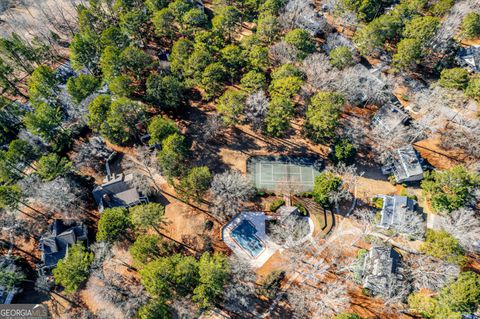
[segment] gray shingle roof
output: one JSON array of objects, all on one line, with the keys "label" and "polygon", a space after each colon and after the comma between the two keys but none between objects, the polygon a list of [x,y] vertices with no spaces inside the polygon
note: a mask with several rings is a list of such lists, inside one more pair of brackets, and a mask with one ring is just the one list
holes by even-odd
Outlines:
[{"label": "gray shingle roof", "polygon": [[389,174],[393,173],[395,177],[397,182],[401,183],[411,181],[418,181],[423,179],[423,172],[422,161],[420,157],[411,144],[402,148],[397,149],[389,154],[386,165],[382,166],[382,172],[385,174]]},{"label": "gray shingle roof", "polygon": [[400,255],[396,251],[389,247],[372,247],[365,259],[363,275],[364,280],[363,283],[363,287],[368,289],[375,295],[381,295],[386,293],[389,289],[389,287],[396,278],[397,267],[400,259]]},{"label": "gray shingle roof", "polygon": [[459,50],[458,57],[460,59],[460,63],[475,72],[480,72],[480,45],[473,45],[466,48],[462,48]]},{"label": "gray shingle roof", "polygon": [[380,195],[376,197],[383,199],[383,206],[381,212],[381,220],[379,224],[380,227],[387,228],[394,227],[399,224],[403,222],[407,217],[408,213],[415,212],[416,205],[416,201],[409,198],[405,196],[394,196]]},{"label": "gray shingle roof", "polygon": [[82,223],[75,223],[67,225],[61,220],[56,219],[50,226],[48,231],[39,239],[39,247],[42,252],[42,260],[46,268],[50,268],[55,266],[59,260],[65,257],[68,247],[80,241],[88,241],[88,228]]},{"label": "gray shingle roof", "polygon": [[93,191],[93,196],[99,207],[99,210],[102,211],[106,208],[121,207],[128,207],[139,204],[148,202],[147,198],[143,196],[133,187],[128,184],[134,178],[132,174],[120,174],[118,175],[114,175],[110,178],[107,177],[106,181],[101,185],[97,186]]}]

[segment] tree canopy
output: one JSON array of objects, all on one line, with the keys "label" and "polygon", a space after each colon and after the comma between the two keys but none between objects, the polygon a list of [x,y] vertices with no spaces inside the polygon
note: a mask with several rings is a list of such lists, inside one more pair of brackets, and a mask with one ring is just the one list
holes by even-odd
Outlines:
[{"label": "tree canopy", "polygon": [[164,215],[165,211],[164,207],[160,204],[156,203],[147,203],[149,204],[138,205],[130,208],[130,214],[131,224],[137,229],[141,230],[145,230],[149,228],[154,228],[158,232],[160,232],[160,228],[164,222]]},{"label": "tree canopy", "polygon": [[98,241],[102,241],[113,242],[119,239],[123,236],[130,225],[130,221],[128,211],[124,208],[116,207],[118,208],[108,208],[103,211],[99,220],[98,225],[98,229],[96,237]]},{"label": "tree canopy", "polygon": [[64,176],[72,170],[72,162],[67,159],[68,158],[61,157],[54,153],[49,154],[41,157],[37,164],[37,173],[41,176],[44,181],[50,181],[54,179],[59,176]]},{"label": "tree canopy", "polygon": [[320,92],[313,96],[307,110],[306,116],[307,118],[307,131],[310,131],[309,135],[316,141],[324,141],[334,137],[334,129],[336,128],[341,112],[342,107],[345,102],[345,100],[342,94],[334,92]]},{"label": "tree canopy", "polygon": [[342,179],[334,173],[330,172],[323,172],[315,178],[313,191],[312,192],[313,197],[316,202],[325,207],[329,206],[332,202],[331,198],[331,192],[338,190],[342,185]]},{"label": "tree canopy", "polygon": [[480,303],[480,275],[470,271],[460,273],[458,279],[443,288],[437,296],[430,296],[423,292],[419,292],[411,294],[408,299],[408,303],[411,309],[420,314],[426,318],[436,319],[451,318],[462,318],[462,314],[468,314],[473,313]]},{"label": "tree canopy", "polygon": [[435,231],[428,229],[426,236],[426,241],[422,247],[422,251],[432,256],[446,261],[452,263],[460,264],[464,261],[463,250],[460,245],[459,241],[445,231]]},{"label": "tree canopy", "polygon": [[421,184],[422,189],[424,193],[430,201],[433,209],[437,212],[445,211],[450,212],[466,205],[474,198],[474,191],[480,187],[480,178],[478,174],[469,171],[462,166],[456,166],[448,170],[442,171],[435,171],[426,174],[424,179]]},{"label": "tree canopy", "polygon": [[91,75],[85,74],[80,74],[76,77],[72,77],[68,79],[67,84],[67,91],[71,96],[74,102],[79,103],[95,91],[99,84],[99,82],[97,78]]},{"label": "tree canopy", "polygon": [[181,179],[180,186],[182,195],[187,199],[193,199],[196,201],[200,201],[204,196],[210,187],[212,179],[212,174],[207,166],[200,166],[191,168],[185,176]]},{"label": "tree canopy", "polygon": [[93,260],[93,254],[87,251],[85,247],[80,243],[78,243],[69,247],[67,256],[58,262],[57,266],[52,271],[56,283],[65,287],[66,292],[71,293],[75,292],[79,287],[89,276],[89,268]]},{"label": "tree canopy", "polygon": [[169,136],[176,133],[179,133],[179,130],[175,122],[165,117],[160,116],[156,116],[152,118],[152,119],[148,127],[148,132],[150,136],[149,144],[153,144],[157,143],[161,145],[164,140]]}]

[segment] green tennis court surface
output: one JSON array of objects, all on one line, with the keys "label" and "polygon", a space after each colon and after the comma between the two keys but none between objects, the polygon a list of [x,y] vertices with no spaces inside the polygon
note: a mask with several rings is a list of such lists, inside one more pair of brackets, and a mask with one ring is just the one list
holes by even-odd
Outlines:
[{"label": "green tennis court surface", "polygon": [[247,159],[247,170],[254,185],[257,189],[272,192],[279,192],[287,188],[294,191],[295,193],[308,192],[313,189],[314,179],[320,172],[321,164],[318,160],[310,158],[290,157],[283,156],[279,157],[267,156],[257,156]]}]

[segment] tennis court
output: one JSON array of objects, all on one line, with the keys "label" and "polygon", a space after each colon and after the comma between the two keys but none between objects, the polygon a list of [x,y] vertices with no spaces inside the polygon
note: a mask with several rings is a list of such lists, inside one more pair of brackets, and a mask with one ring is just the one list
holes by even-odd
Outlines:
[{"label": "tennis court", "polygon": [[293,157],[281,156],[277,157],[269,156],[257,156],[251,157],[247,160],[247,170],[254,185],[257,189],[270,192],[277,192],[287,188],[296,193],[308,192],[312,190],[315,177],[320,174],[321,166],[321,162],[313,158]]}]

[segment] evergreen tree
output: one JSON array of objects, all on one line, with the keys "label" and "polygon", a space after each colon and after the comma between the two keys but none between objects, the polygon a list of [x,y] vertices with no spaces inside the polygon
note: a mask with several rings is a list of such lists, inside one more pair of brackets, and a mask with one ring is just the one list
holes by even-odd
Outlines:
[{"label": "evergreen tree", "polygon": [[103,211],[99,220],[98,225],[98,229],[97,233],[96,238],[99,241],[113,242],[119,239],[124,235],[126,231],[130,226],[130,221],[128,211],[124,208],[118,207],[116,208],[108,208]]},{"label": "evergreen tree", "polygon": [[76,244],[69,247],[67,256],[58,262],[57,266],[52,271],[56,283],[65,287],[66,292],[71,293],[75,292],[79,287],[89,276],[89,268],[93,260],[93,253],[86,251],[85,247],[81,244]]}]

